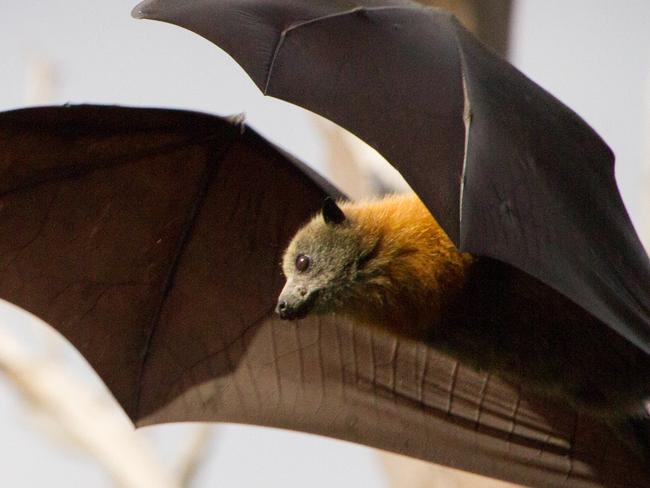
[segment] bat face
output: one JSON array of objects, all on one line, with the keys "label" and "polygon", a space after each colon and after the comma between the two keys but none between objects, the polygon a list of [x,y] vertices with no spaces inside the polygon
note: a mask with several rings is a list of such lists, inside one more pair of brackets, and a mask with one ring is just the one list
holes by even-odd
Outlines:
[{"label": "bat face", "polygon": [[323,212],[298,231],[285,252],[282,265],[287,281],[278,299],[277,312],[281,318],[290,320],[303,318],[310,313],[325,314],[340,311],[354,291],[358,267],[358,258],[362,253],[361,243],[358,230],[352,221],[346,219],[342,211],[333,201],[329,201],[324,208]]}]

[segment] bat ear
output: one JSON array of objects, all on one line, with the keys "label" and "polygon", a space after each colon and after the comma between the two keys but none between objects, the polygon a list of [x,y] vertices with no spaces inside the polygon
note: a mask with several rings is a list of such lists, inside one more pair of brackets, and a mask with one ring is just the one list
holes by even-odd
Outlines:
[{"label": "bat ear", "polygon": [[336,203],[335,200],[330,197],[326,197],[323,202],[322,212],[323,218],[326,224],[331,225],[336,225],[340,224],[346,220],[346,216],[340,208]]}]

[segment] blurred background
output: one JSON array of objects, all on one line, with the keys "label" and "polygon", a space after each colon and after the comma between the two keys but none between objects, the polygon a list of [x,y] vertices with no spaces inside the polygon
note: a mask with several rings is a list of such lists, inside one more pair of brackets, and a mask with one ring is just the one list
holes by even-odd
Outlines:
[{"label": "blurred background", "polygon": [[[496,487],[505,484],[339,441],[273,429],[228,425],[171,425],[142,428],[136,432],[83,359],[55,331],[24,312],[0,300],[0,484],[13,487],[51,486],[270,487]],[[130,19],[136,0],[22,0],[0,0],[0,110],[43,104],[97,103],[191,109],[222,115],[245,113],[247,122],[268,138],[334,180],[349,196],[360,197],[407,188],[377,153],[353,136],[318,117],[283,102],[262,97],[243,71],[223,52],[197,36],[174,26]],[[454,10],[469,28],[533,79],[585,118],[612,147],[617,157],[617,179],[630,215],[647,247],[650,242],[650,3],[645,0],[546,0],[443,0],[422,2]]]}]

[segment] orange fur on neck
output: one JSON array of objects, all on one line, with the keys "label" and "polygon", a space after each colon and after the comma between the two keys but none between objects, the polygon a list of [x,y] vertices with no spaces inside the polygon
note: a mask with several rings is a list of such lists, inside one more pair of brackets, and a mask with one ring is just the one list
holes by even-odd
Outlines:
[{"label": "orange fur on neck", "polygon": [[357,288],[356,295],[347,308],[346,313],[363,322],[393,329],[411,337],[420,337],[431,327],[436,325],[431,322],[439,318],[446,304],[457,296],[465,283],[466,271],[472,260],[471,256],[458,251],[421,201],[414,194],[390,196],[376,201],[360,203],[347,203],[342,205],[345,214],[358,226],[365,241],[364,246],[370,248],[377,246],[372,259],[363,273],[366,277]]}]

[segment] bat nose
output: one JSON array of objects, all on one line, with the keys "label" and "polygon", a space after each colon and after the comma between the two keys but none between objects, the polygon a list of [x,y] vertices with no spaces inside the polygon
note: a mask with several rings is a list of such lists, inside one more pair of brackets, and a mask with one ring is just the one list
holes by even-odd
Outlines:
[{"label": "bat nose", "polygon": [[316,301],[318,294],[318,292],[307,293],[303,294],[299,291],[295,292],[291,291],[288,293],[282,293],[278,299],[277,305],[274,311],[284,320],[292,320],[301,319],[307,316],[312,309]]},{"label": "bat nose", "polygon": [[276,313],[278,313],[279,314],[281,319],[285,319],[288,318],[288,305],[286,301],[284,300],[280,300],[282,301],[279,301],[277,306],[276,309]]}]

